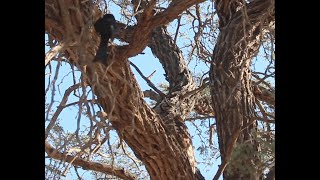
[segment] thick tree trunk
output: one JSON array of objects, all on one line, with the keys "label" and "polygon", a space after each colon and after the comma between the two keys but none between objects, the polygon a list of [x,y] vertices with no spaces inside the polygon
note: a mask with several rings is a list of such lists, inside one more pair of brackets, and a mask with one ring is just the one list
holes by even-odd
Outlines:
[{"label": "thick tree trunk", "polygon": [[[156,27],[169,22],[178,16],[182,11],[196,3],[204,2],[204,0],[190,0],[178,1],[170,5],[169,10],[159,14],[153,17],[150,10],[152,6],[146,8],[140,22],[131,29],[131,36],[124,36],[129,38],[129,45],[119,46],[109,46],[107,50],[110,50],[106,65],[93,62],[96,46],[99,43],[97,37],[89,27],[96,20],[87,18],[96,16],[84,13],[92,9],[92,4],[75,2],[80,11],[69,11],[68,7],[72,5],[74,1],[58,1],[46,0],[46,31],[55,39],[64,43],[65,52],[71,63],[76,64],[81,71],[84,82],[89,84],[112,125],[117,131],[119,135],[131,148],[135,154],[144,164],[149,173],[151,179],[196,179],[197,174],[191,138],[183,121],[193,107],[195,98],[185,94],[196,87],[183,60],[181,52],[175,45],[165,29],[159,28],[153,32]],[[150,46],[165,68],[170,86],[170,92],[154,110],[147,105],[143,98],[143,94],[130,68],[128,57],[139,54],[146,46],[150,40],[151,36],[153,36]],[[61,7],[58,11],[51,11],[51,7]],[[77,24],[79,19],[87,23],[83,24]],[[78,46],[70,46],[75,42]],[[76,17],[77,20],[69,20]],[[79,12],[84,14],[75,14]]]},{"label": "thick tree trunk", "polygon": [[194,156],[194,151],[190,134],[189,135],[188,129],[184,123],[185,119],[193,109],[197,98],[196,96],[185,95],[189,92],[195,89],[196,87],[190,72],[186,64],[181,51],[174,42],[172,38],[167,31],[165,27],[158,27],[153,31],[151,41],[149,44],[153,54],[157,57],[164,68],[167,81],[169,82],[169,91],[165,98],[163,97],[162,101],[157,104],[154,109],[162,118],[168,130],[168,136],[175,136],[184,151],[188,155],[189,162],[192,168],[192,172],[195,173],[196,171],[196,164]]},{"label": "thick tree trunk", "polygon": [[[195,85],[184,61],[181,52],[176,46],[164,27],[158,27],[166,24],[174,19],[185,10],[195,4],[205,0],[186,0],[172,1],[167,10],[154,15],[152,10],[155,1],[148,1],[147,5],[141,14],[137,25],[129,27],[118,33],[120,39],[124,38],[130,45],[116,46],[110,47],[107,66],[97,63],[92,63],[99,39],[91,28],[98,16],[92,13],[98,11],[91,1],[81,2],[77,0],[46,0],[46,31],[51,37],[61,43],[60,54],[64,53],[71,63],[77,65],[81,71],[84,82],[89,84],[118,134],[132,149],[136,155],[145,165],[152,179],[196,179],[196,165],[190,135],[183,121],[194,107],[197,97],[188,93],[195,89]],[[238,139],[239,144],[250,139],[252,135],[250,130],[255,128],[255,124],[251,123],[254,117],[254,98],[252,94],[249,69],[251,59],[259,47],[262,27],[273,19],[270,9],[272,5],[271,0],[258,0],[248,6],[248,19],[244,19],[240,11],[237,11],[240,1],[216,0],[216,6],[220,20],[220,35],[215,50],[213,63],[210,73],[213,103],[216,113],[219,142],[223,163],[228,160],[229,145],[233,142],[235,133],[244,128]],[[164,68],[170,85],[168,94],[152,110],[143,99],[143,95],[130,68],[128,58],[139,54],[148,44],[154,54],[158,57]],[[241,172],[236,168],[229,166],[224,174],[225,180],[232,179],[255,179],[256,173]],[[248,168],[254,156],[242,160],[243,166]],[[103,172],[109,171],[98,168]],[[50,61],[49,56],[46,65]],[[255,145],[253,140],[251,144]]]},{"label": "thick tree trunk", "polygon": [[[242,1],[235,1],[217,0],[215,5],[219,16],[220,32],[217,43],[214,50],[212,62],[210,70],[211,94],[215,113],[220,152],[222,159],[222,164],[228,164],[223,174],[224,180],[258,180],[261,173],[257,167],[257,158],[254,151],[258,151],[254,139],[252,131],[256,129],[255,99],[252,88],[250,67],[252,57],[257,53],[260,46],[261,38],[264,28],[269,26],[270,22],[273,21],[273,0],[257,0],[243,8],[241,6]],[[234,162],[230,162],[232,150],[235,146],[242,147],[242,154],[231,160]],[[236,166],[234,161],[238,161]],[[253,148],[254,152],[250,152]],[[242,145],[248,145],[243,147]]]},{"label": "thick tree trunk", "polygon": [[[100,104],[108,115],[108,119],[111,121],[113,126],[117,131],[120,137],[131,147],[135,154],[145,165],[150,175],[151,179],[194,179],[191,165],[188,162],[188,157],[178,142],[179,142],[175,136],[167,136],[168,132],[160,116],[159,116],[144,102],[142,93],[130,69],[128,61],[117,59],[109,68],[106,72],[105,78],[101,75],[105,74],[104,69],[97,71],[99,68],[99,64],[93,67],[87,67],[89,78],[90,80],[99,79],[99,84],[95,84],[94,82],[90,82],[91,86],[98,97]],[[94,77],[96,73],[99,77]]]}]

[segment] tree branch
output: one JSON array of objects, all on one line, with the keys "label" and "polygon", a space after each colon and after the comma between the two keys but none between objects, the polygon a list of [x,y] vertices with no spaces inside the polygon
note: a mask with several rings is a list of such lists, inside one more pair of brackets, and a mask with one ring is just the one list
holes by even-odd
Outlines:
[{"label": "tree branch", "polygon": [[[256,112],[255,99],[252,87],[251,71],[250,70],[252,58],[258,53],[261,42],[261,38],[265,31],[274,21],[274,8],[273,0],[257,0],[247,5],[243,4],[239,1],[235,0],[216,0],[216,6],[220,23],[220,32],[214,49],[211,67],[210,68],[210,74],[211,94],[214,110],[216,114],[217,133],[219,140],[219,146],[222,159],[222,163],[213,180],[217,180],[226,167],[228,172],[224,174],[224,179],[237,179],[241,176],[242,179],[251,179],[261,174],[256,170],[241,172],[241,169],[247,168],[251,168],[252,164],[247,163],[249,159],[256,164],[262,162],[256,157],[257,148],[245,157],[241,156],[236,159],[243,167],[227,166],[229,160],[236,140],[240,144],[250,141],[253,147],[257,147],[259,142],[251,140],[257,136],[251,132],[257,128],[256,117]],[[241,127],[247,127],[240,131]],[[233,136],[237,135],[238,139]]]},{"label": "tree branch", "polygon": [[89,170],[91,170],[111,175],[124,179],[132,180],[136,180],[137,176],[132,174],[129,172],[123,169],[118,169],[108,165],[96,162],[87,161],[80,158],[69,155],[66,154],[68,153],[62,153],[58,151],[58,150],[54,148],[46,141],[45,144],[45,151],[48,155],[51,158],[67,162],[72,162],[73,165],[80,166],[84,169]]},{"label": "tree branch", "polygon": [[151,90],[146,90],[143,92],[144,96],[145,97],[151,98],[150,99],[155,101],[158,102],[161,100],[161,97],[155,92],[150,89]]},{"label": "tree branch", "polygon": [[56,46],[51,49],[50,50],[50,51],[46,53],[45,64],[46,67],[48,63],[59,53],[63,51],[64,51],[65,47],[65,43],[62,43]]},{"label": "tree branch", "polygon": [[165,97],[165,94],[156,87],[148,78],[144,76],[142,72],[140,70],[134,63],[130,62],[130,65],[134,67],[135,69],[140,75],[147,83],[150,87],[158,93],[161,97]]},{"label": "tree branch", "polygon": [[[106,64],[96,63],[91,63],[98,43],[96,33],[88,34],[88,41],[81,41],[78,45],[82,47],[87,47],[84,52],[78,53],[79,47],[75,46],[71,48],[70,53],[74,51],[73,61],[78,62],[82,75],[86,77],[99,103],[108,116],[108,118],[120,136],[128,144],[135,154],[144,164],[149,173],[151,179],[162,179],[166,178],[173,179],[194,179],[195,174],[195,161],[188,161],[194,157],[192,149],[192,145],[190,137],[173,136],[168,130],[168,126],[163,123],[165,118],[174,121],[188,114],[192,108],[194,99],[184,99],[180,109],[187,109],[187,111],[182,111],[172,116],[168,116],[167,109],[163,109],[160,115],[150,108],[144,100],[143,95],[135,78],[129,64],[128,57],[139,54],[146,46],[150,41],[150,37],[153,30],[162,24],[155,23],[156,19],[152,20],[151,11],[145,11],[141,15],[142,20],[132,29],[133,33],[129,40],[129,45],[121,46],[110,46],[110,53]],[[179,71],[172,78],[177,77],[177,79],[171,79],[175,83],[171,90],[175,93],[167,105],[173,104],[180,106],[178,93],[192,91],[195,87],[191,74],[188,70],[186,65],[179,67],[180,63],[183,62],[179,52],[175,51],[170,55],[175,54],[174,59],[176,69],[173,71]],[[169,11],[164,14],[170,15],[172,21],[173,15],[178,15],[193,4],[201,1],[189,0],[181,1],[177,0],[176,5],[171,7],[172,15]],[[91,14],[84,14],[91,11],[87,9],[81,9],[83,17],[89,16],[83,19],[89,21]],[[63,40],[65,33],[61,36],[51,36],[59,40]],[[78,61],[80,55],[86,57],[87,61]],[[75,36],[80,36],[80,32],[73,32]],[[167,46],[161,53],[168,52]],[[187,128],[182,131],[187,135]],[[75,15],[73,11],[70,11],[72,17]],[[63,17],[56,17],[60,21]],[[176,12],[173,7],[178,8]],[[160,18],[167,18],[164,15]],[[53,30],[48,33],[55,33]],[[76,27],[77,22],[74,21]],[[166,56],[171,58],[174,56]]]},{"label": "tree branch", "polygon": [[156,27],[167,24],[175,19],[184,11],[194,5],[197,4],[204,2],[206,0],[173,0],[171,2],[166,10],[158,14],[154,17],[152,19],[151,25],[152,27]]},{"label": "tree branch", "polygon": [[54,126],[56,121],[57,121],[58,117],[62,111],[65,107],[66,104],[68,100],[68,98],[71,93],[71,92],[80,87],[80,83],[76,84],[70,87],[66,90],[64,95],[57,109],[53,115],[45,131],[45,138],[46,140],[48,136],[50,131],[53,127]]},{"label": "tree branch", "polygon": [[174,0],[176,1],[172,1],[168,8],[164,11],[160,13],[155,16],[152,16],[151,12],[152,12],[149,8],[145,11],[141,15],[144,20],[143,21],[139,21],[137,25],[134,27],[133,32],[132,38],[129,42],[129,45],[122,46],[121,49],[125,57],[130,57],[138,55],[145,48],[148,43],[150,36],[152,32],[155,28],[166,24],[172,21],[176,18],[184,11],[195,4],[200,3],[206,1],[204,0]]},{"label": "tree branch", "polygon": [[253,88],[253,92],[255,97],[261,101],[265,102],[270,105],[275,106],[275,93],[273,92],[271,92],[262,86],[260,85],[254,85]]}]

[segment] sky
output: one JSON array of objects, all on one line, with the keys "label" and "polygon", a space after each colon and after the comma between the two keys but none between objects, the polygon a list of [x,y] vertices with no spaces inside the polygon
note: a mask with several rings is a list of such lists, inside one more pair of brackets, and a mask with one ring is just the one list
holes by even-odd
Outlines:
[{"label": "sky", "polygon": [[[164,75],[164,71],[162,66],[156,58],[155,58],[148,47],[142,52],[146,53],[128,59],[132,62],[142,71],[145,76],[149,76],[153,72],[156,70],[156,73],[152,76],[151,81],[156,85],[166,82]],[[66,88],[73,84],[72,79],[72,73],[70,73],[70,67],[67,63],[62,63],[63,66],[60,67],[60,74],[58,79],[56,83],[59,88],[56,93],[55,98],[56,104],[55,102],[54,107],[58,104],[64,93]],[[74,107],[68,107],[67,109],[63,110],[59,117],[61,119],[60,124],[64,127],[66,131],[70,132],[74,132],[76,128],[76,117],[78,109]],[[217,157],[218,153],[212,160],[213,165],[209,166],[200,163],[198,167],[206,179],[212,179],[217,171],[217,167],[221,164],[220,159]],[[197,61],[191,61],[189,68],[193,74],[206,72],[210,69],[204,63]],[[191,123],[187,122],[187,124],[190,133],[193,137],[193,143],[196,148],[201,145],[200,138],[196,135],[198,131]],[[151,89],[147,84],[135,70],[134,68],[131,68],[135,75],[142,91],[144,90]],[[259,63],[255,65],[256,71],[261,70],[268,64],[264,61],[258,61]],[[116,7],[110,7],[111,11],[115,16],[117,20],[121,19],[120,15],[116,13],[120,11],[120,9]],[[78,97],[70,96],[67,104],[78,101]],[[195,156],[197,161],[203,161],[198,151],[195,151]],[[69,173],[65,179],[76,179],[76,177],[73,173]],[[88,119],[81,119],[82,125],[88,124],[89,123]],[[214,140],[215,147],[218,147],[218,141],[215,133]],[[55,70],[56,62],[52,62],[53,74]],[[182,46],[182,42],[177,41],[177,46]],[[48,95],[45,99],[50,100],[51,96],[52,95]],[[45,87],[47,87],[48,81],[46,77]],[[208,129],[202,128],[200,129],[204,132]],[[89,178],[89,173],[86,173],[85,177]],[[46,67],[46,73],[49,73],[49,69]],[[195,123],[199,125],[200,122],[195,121]],[[211,119],[211,124],[215,121]],[[46,51],[49,49],[46,47]],[[223,178],[220,176],[220,180]],[[77,74],[78,78],[80,76]],[[51,93],[49,90],[49,94]]]},{"label": "sky", "polygon": [[[166,81],[164,77],[164,71],[162,66],[156,58],[152,54],[150,49],[148,48],[144,49],[145,54],[141,55],[128,59],[132,62],[143,72],[145,76],[150,75],[156,69],[156,73],[152,76],[151,81],[157,85]],[[70,66],[65,63],[61,63],[65,65],[60,67],[60,73],[59,77],[56,83],[59,88],[55,96],[57,103],[59,100],[63,95],[65,91],[72,83],[72,75],[70,72]],[[66,131],[70,132],[74,132],[76,128],[76,116],[79,109],[72,107],[68,107],[67,109],[63,110],[59,118],[63,120],[60,121],[61,126],[64,127]],[[213,166],[208,166],[201,163],[198,166],[205,179],[212,179],[216,172],[218,167],[221,163],[219,158],[212,160]],[[193,140],[193,145],[198,148],[201,144],[201,141],[197,135],[198,131],[191,123],[187,122],[190,134],[194,137]],[[204,72],[208,71],[208,67],[202,63],[198,63],[195,68],[195,62],[191,62],[189,65],[189,69],[196,72]],[[142,91],[144,90],[151,89],[147,84],[135,70],[134,68],[131,68],[134,73],[137,80],[140,86]],[[78,101],[78,98],[71,95],[67,103],[67,104]],[[195,156],[197,161],[203,161],[200,156],[199,152],[195,150]],[[215,147],[218,147],[218,140],[215,133],[214,139],[214,143]],[[88,119],[81,119],[82,125],[85,125],[89,123]],[[73,175],[69,173],[66,179],[72,179],[77,178]],[[256,70],[263,68],[263,62],[261,65],[257,66]],[[208,129],[201,128],[202,132],[206,131]],[[52,62],[53,67],[58,63]],[[49,100],[52,97],[48,95],[47,99]],[[194,121],[197,125],[201,122]],[[215,121],[211,119],[211,124]],[[89,173],[86,173],[86,176],[89,176]],[[48,82],[46,80],[46,88]],[[47,67],[46,74],[48,71]]]},{"label": "sky", "polygon": [[[145,54],[141,55],[128,59],[132,62],[143,72],[145,76],[150,75],[156,69],[156,73],[152,76],[151,81],[157,85],[166,81],[164,77],[164,71],[162,66],[156,58],[152,54],[150,49],[148,48],[144,49]],[[70,71],[69,65],[62,63],[66,65],[60,67],[60,74],[58,79],[56,83],[59,87],[61,94],[60,94],[58,89],[55,96],[57,103],[61,99],[65,91],[72,83],[72,75]],[[61,119],[60,124],[66,131],[70,132],[74,132],[76,129],[76,122],[77,108],[69,107],[67,109],[63,110],[59,117]],[[198,167],[206,179],[212,179],[214,174],[217,170],[217,165],[221,163],[219,159],[217,161],[213,161],[214,166],[210,167],[200,164]],[[194,146],[197,147],[201,145],[199,138],[195,133],[198,133],[195,127],[191,123],[187,123],[188,128],[191,135],[194,136],[193,141]],[[151,89],[147,84],[135,70],[134,68],[131,68],[135,75],[142,91],[145,90]],[[202,72],[208,68],[202,64],[198,64],[199,65],[195,68]],[[71,96],[68,100],[67,104],[77,101],[77,97]],[[88,124],[88,119],[82,119],[81,121],[83,125]],[[196,153],[196,160],[202,161],[197,150]],[[194,68],[193,62],[189,64],[190,67]],[[217,148],[217,140],[215,137],[214,141]],[[58,63],[52,62],[53,67]],[[50,100],[51,96],[47,96],[47,100]],[[69,178],[72,179],[76,176],[73,176]],[[48,73],[48,67],[45,72]],[[45,84],[47,88],[47,80]],[[202,129],[202,131],[206,131],[206,129]],[[199,121],[194,123],[199,124]],[[204,170],[210,170],[207,172]],[[210,121],[213,123],[213,120]],[[69,74],[66,76],[64,75]]]}]

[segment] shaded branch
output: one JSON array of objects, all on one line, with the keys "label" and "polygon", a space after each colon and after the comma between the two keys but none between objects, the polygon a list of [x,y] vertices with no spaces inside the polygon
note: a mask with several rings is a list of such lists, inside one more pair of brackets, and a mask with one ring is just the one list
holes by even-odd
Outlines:
[{"label": "shaded branch", "polygon": [[150,89],[151,90],[145,90],[143,93],[145,98],[146,97],[147,97],[151,99],[152,100],[156,101],[157,102],[161,100],[161,97],[155,92]]},{"label": "shaded branch", "polygon": [[209,82],[208,82],[204,84],[199,87],[198,88],[188,92],[187,93],[183,95],[183,98],[190,96],[191,96],[195,95],[203,90],[207,87],[209,86]]},{"label": "shaded branch", "polygon": [[[152,31],[156,28],[163,25],[167,24],[175,19],[184,11],[195,4],[200,3],[206,1],[204,0],[176,0],[171,2],[168,8],[164,11],[154,16],[150,13],[152,13],[151,8],[147,8],[140,17],[144,20],[142,21],[140,20],[133,30],[133,35],[130,37],[133,38],[129,41],[129,45],[122,46],[121,49],[124,56],[129,57],[135,56],[142,52],[143,50],[146,46],[150,38]],[[147,7],[151,7],[152,2],[151,4]]]},{"label": "shaded branch", "polygon": [[172,21],[178,17],[182,12],[194,5],[200,3],[205,2],[205,0],[174,0],[173,2],[172,0],[167,9],[162,12],[158,14],[154,17],[152,19],[151,26],[154,27],[164,25]]},{"label": "shaded branch", "polygon": [[194,117],[186,118],[185,121],[189,121],[198,120],[204,119],[215,118],[215,116],[198,116]]},{"label": "shaded branch", "polygon": [[48,155],[51,158],[63,161],[68,163],[72,162],[72,164],[76,166],[80,166],[84,169],[87,170],[91,170],[111,175],[124,179],[132,180],[136,180],[137,176],[132,174],[129,172],[123,169],[119,169],[112,167],[112,166],[96,162],[87,161],[80,158],[69,155],[66,154],[68,153],[62,153],[58,151],[58,150],[54,148],[46,141],[45,144],[45,151]]},{"label": "shaded branch", "polygon": [[[195,85],[190,72],[183,57],[182,51],[179,48],[174,42],[174,41],[167,31],[166,27],[162,26],[155,29],[152,33],[152,39],[148,45],[152,51],[153,55],[157,57],[162,65],[165,71],[165,77],[169,84],[169,91],[172,92],[176,91],[180,91],[185,88],[183,87],[188,85],[195,86]],[[187,89],[190,91],[194,90],[195,87],[189,87],[193,89]]]},{"label": "shaded branch", "polygon": [[221,28],[225,26],[231,19],[232,17],[235,13],[237,9],[237,6],[238,8],[240,4],[241,5],[242,0],[216,0],[214,4],[215,6],[216,11],[219,18],[219,28]]},{"label": "shaded branch", "polygon": [[206,116],[213,116],[215,115],[212,105],[212,101],[211,103],[210,97],[206,96],[202,96],[202,97],[198,99],[194,107],[194,111],[198,114]]},{"label": "shaded branch", "polygon": [[[194,107],[194,111],[198,114],[208,116],[213,116],[215,113],[211,105],[211,100],[207,99],[210,97],[202,96],[204,97],[199,98],[197,102]],[[261,101],[265,102],[270,105],[274,106],[275,104],[275,94],[269,91],[265,88],[261,86],[256,86],[254,85],[253,93],[255,97],[256,98]],[[202,86],[198,88],[192,91],[192,92],[197,93],[201,90],[205,89]],[[267,122],[272,122],[271,120]],[[204,86],[207,86],[205,83]]]},{"label": "shaded branch", "polygon": [[253,92],[255,97],[259,100],[265,102],[270,105],[275,106],[275,92],[271,92],[267,89],[260,85],[254,85],[253,88]]}]

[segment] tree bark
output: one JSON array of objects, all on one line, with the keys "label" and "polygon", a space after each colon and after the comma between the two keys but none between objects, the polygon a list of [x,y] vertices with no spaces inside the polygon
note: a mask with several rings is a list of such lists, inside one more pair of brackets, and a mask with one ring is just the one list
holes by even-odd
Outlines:
[{"label": "tree bark", "polygon": [[[185,64],[180,51],[175,45],[165,29],[156,27],[169,22],[178,16],[182,11],[196,3],[202,2],[205,0],[180,0],[170,4],[168,10],[153,16],[149,10],[145,10],[141,15],[142,20],[138,21],[137,25],[132,28],[132,36],[123,36],[128,38],[129,45],[119,46],[108,46],[109,52],[107,64],[94,63],[93,59],[99,40],[94,32],[89,27],[95,22],[96,18],[91,19],[87,17],[96,17],[99,13],[87,14],[94,7],[88,3],[81,3],[76,0],[58,1],[46,0],[46,31],[55,39],[64,43],[66,56],[72,64],[76,64],[81,71],[83,79],[91,87],[99,102],[118,134],[130,147],[138,158],[143,162],[152,179],[196,179],[198,174],[196,167],[191,139],[187,128],[183,122],[188,113],[192,110],[195,98],[185,95],[189,90],[194,90],[195,86],[192,77]],[[130,68],[128,58],[140,53],[150,41],[150,37],[154,37],[150,45],[154,53],[160,60],[168,74],[168,80],[170,84],[170,92],[154,110],[147,105],[143,98],[143,94]],[[73,11],[67,8],[74,5],[79,11]],[[52,11],[51,7],[60,7]],[[163,48],[166,43],[168,48]],[[159,55],[168,53],[164,56]],[[169,66],[170,62],[174,64]]]},{"label": "tree bark", "polygon": [[[207,114],[212,107],[203,108],[195,107],[198,99],[197,95],[189,93],[197,88],[185,63],[181,52],[163,26],[176,18],[185,10],[195,4],[205,0],[180,0],[172,1],[166,10],[154,15],[153,8],[155,1],[151,0],[140,14],[135,26],[128,27],[120,25],[116,34],[120,40],[127,41],[128,45],[119,46],[111,45],[107,64],[93,63],[94,55],[100,40],[92,28],[100,13],[92,1],[64,0],[46,0],[45,23],[46,32],[54,39],[61,43],[60,53],[65,55],[71,64],[75,64],[81,72],[84,82],[89,84],[106,114],[121,138],[129,145],[136,155],[144,164],[149,173],[151,179],[202,179],[197,173],[191,138],[184,122],[189,113],[195,109]],[[227,163],[229,156],[231,142],[236,138],[239,144],[252,139],[251,129],[255,129],[254,100],[253,91],[251,87],[249,66],[251,59],[258,50],[263,27],[268,26],[273,20],[273,0],[261,0],[255,1],[247,6],[247,16],[243,16],[243,12],[237,10],[242,1],[230,0],[221,1],[217,0],[215,4],[220,18],[220,35],[214,53],[213,63],[210,70],[211,92],[217,124],[222,161]],[[143,98],[143,94],[130,68],[128,58],[139,54],[148,45],[164,67],[169,85],[169,93],[161,97],[156,107],[152,109],[146,103]],[[233,174],[224,173],[225,180],[232,179],[254,179],[255,173],[244,173],[233,167],[229,166],[226,171]],[[244,167],[249,166],[248,159],[241,160]],[[239,137],[233,135],[243,129]],[[46,63],[50,62],[52,54],[46,59]],[[45,148],[50,153],[50,146]],[[256,159],[253,155],[249,160]],[[81,160],[76,162],[84,164]]]},{"label": "tree bark", "polygon": [[216,118],[217,131],[219,142],[220,153],[222,158],[222,164],[228,165],[223,174],[224,180],[258,180],[261,173],[258,168],[256,168],[258,160],[254,152],[249,152],[248,149],[243,151],[242,157],[232,160],[240,162],[237,166],[233,166],[230,161],[232,154],[232,149],[236,146],[246,144],[252,147],[257,151],[256,144],[252,132],[256,127],[255,100],[251,83],[251,71],[250,73],[251,60],[258,51],[261,41],[261,37],[265,29],[269,28],[274,22],[274,0],[258,0],[245,5],[241,4],[245,1],[229,0],[216,0],[215,5],[219,19],[219,25],[220,33],[214,50],[210,72],[210,80],[212,101]]}]

